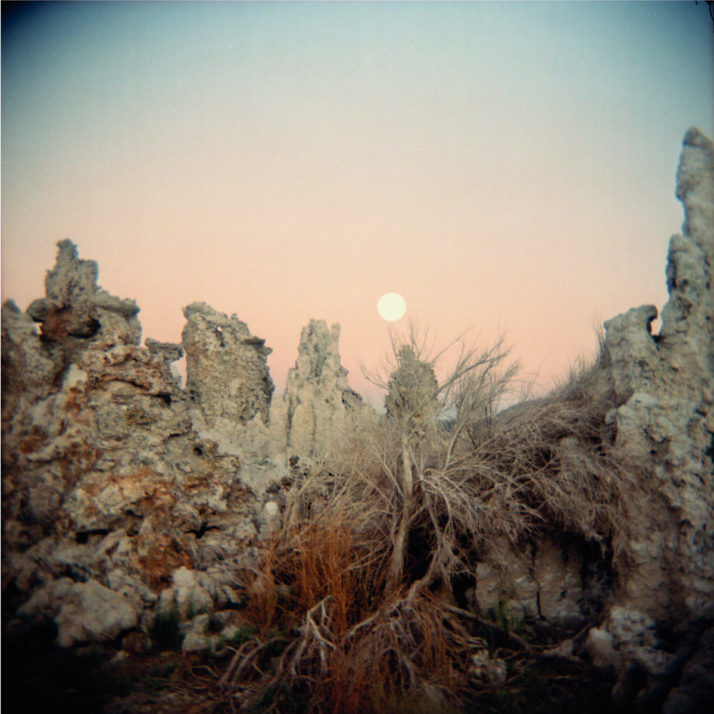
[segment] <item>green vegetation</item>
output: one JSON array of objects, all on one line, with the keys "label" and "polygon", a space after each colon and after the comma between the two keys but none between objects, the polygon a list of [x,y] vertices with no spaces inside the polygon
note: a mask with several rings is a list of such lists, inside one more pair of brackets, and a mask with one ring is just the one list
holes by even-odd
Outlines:
[{"label": "green vegetation", "polygon": [[156,614],[150,629],[150,636],[155,646],[162,650],[180,650],[182,639],[179,622],[179,614],[177,606],[175,602],[170,609],[164,610],[159,610]]},{"label": "green vegetation", "polygon": [[234,635],[225,642],[225,644],[233,648],[237,648],[241,645],[253,639],[256,633],[256,627],[253,625],[246,625],[246,626],[239,628]]}]

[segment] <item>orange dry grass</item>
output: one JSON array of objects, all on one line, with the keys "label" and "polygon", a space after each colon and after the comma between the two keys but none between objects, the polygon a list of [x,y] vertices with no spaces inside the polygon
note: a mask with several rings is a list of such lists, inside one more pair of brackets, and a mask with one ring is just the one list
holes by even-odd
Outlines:
[{"label": "orange dry grass", "polygon": [[276,555],[274,542],[264,550],[262,565],[259,571],[247,573],[243,576],[250,596],[244,614],[247,620],[255,625],[260,635],[264,636],[275,623],[278,611],[278,584],[275,577],[275,567]]},{"label": "orange dry grass", "polygon": [[295,577],[293,601],[304,613],[328,596],[331,600],[332,620],[332,632],[337,635],[343,634],[350,623],[350,614],[354,615],[354,611],[359,608],[360,596],[357,571],[353,569],[355,557],[350,530],[343,525],[322,526],[311,524],[296,532],[294,536],[295,547],[294,568]]},{"label": "orange dry grass", "polygon": [[[257,640],[240,648],[222,681],[242,692],[241,705],[264,694],[268,689],[283,691],[300,698],[300,711],[348,714],[390,711],[408,697],[423,697],[426,683],[432,692],[447,694],[462,682],[469,637],[439,601],[415,591],[403,596],[386,588],[381,560],[366,560],[364,550],[355,545],[352,530],[342,523],[310,523],[283,533],[267,544],[261,569],[252,577],[250,602],[243,614],[258,628]],[[271,643],[280,642],[281,653],[276,665],[273,651],[273,672],[266,674],[269,664],[267,654]],[[276,700],[266,711],[281,711],[282,703]]]},{"label": "orange dry grass", "polygon": [[323,600],[329,601],[331,631],[339,636],[355,622],[371,598],[375,588],[379,590],[381,580],[378,573],[365,568],[354,545],[351,531],[346,525],[327,523],[310,523],[280,534],[267,543],[262,555],[262,563],[258,571],[246,575],[250,597],[244,614],[263,634],[273,627],[284,629],[294,626],[308,611]]}]

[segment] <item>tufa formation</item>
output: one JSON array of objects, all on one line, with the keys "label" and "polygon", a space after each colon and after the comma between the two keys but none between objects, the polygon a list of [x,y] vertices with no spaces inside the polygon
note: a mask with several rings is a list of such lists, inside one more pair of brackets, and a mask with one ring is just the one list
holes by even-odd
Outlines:
[{"label": "tufa formation", "polygon": [[[112,296],[97,285],[97,263],[79,258],[75,245],[64,239],[45,282],[46,293],[23,312],[10,300],[2,308],[2,492],[4,632],[20,631],[27,623],[53,621],[61,648],[97,641],[115,641],[118,648],[136,649],[162,613],[174,612],[181,624],[181,645],[185,651],[206,650],[218,635],[228,640],[240,625],[241,595],[235,590],[235,571],[252,559],[262,539],[280,526],[287,494],[311,468],[319,468],[343,434],[379,417],[349,386],[338,353],[339,326],[312,319],[302,332],[296,365],[289,372],[285,393],[276,399],[266,360],[271,350],[234,315],[229,317],[200,302],[187,306],[181,345],[142,340],[136,302]],[[532,535],[517,553],[508,548],[476,559],[457,596],[478,612],[526,613],[542,624],[580,633],[562,644],[560,656],[579,657],[613,673],[616,696],[624,706],[645,711],[656,699],[667,713],[695,711],[713,692],[714,555],[714,149],[710,140],[694,128],[685,136],[675,189],[686,213],[681,235],[671,237],[666,273],[669,296],[658,335],[650,330],[658,309],[646,304],[608,321],[600,360],[571,402],[594,417],[586,438],[607,445],[632,489],[631,518],[608,543],[587,538],[587,527],[569,525]],[[561,473],[578,470],[584,430],[552,436]],[[540,420],[544,404],[530,401],[496,416],[502,427]],[[384,418],[395,418],[411,392],[395,372]],[[171,365],[186,354],[186,389],[181,387]],[[220,626],[209,633],[206,626],[209,611]],[[428,390],[438,388],[432,374],[423,374]]]}]

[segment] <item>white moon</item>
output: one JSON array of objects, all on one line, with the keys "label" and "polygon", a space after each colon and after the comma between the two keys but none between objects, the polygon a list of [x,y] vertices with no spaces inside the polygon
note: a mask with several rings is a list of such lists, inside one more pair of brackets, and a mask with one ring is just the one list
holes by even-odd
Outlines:
[{"label": "white moon", "polygon": [[377,304],[377,309],[380,316],[387,321],[397,321],[405,314],[406,308],[406,303],[403,297],[397,293],[387,293],[381,296]]}]

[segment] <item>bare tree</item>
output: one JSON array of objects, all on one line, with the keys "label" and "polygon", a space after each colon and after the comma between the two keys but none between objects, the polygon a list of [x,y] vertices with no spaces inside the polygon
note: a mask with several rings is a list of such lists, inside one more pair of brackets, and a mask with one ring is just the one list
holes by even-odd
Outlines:
[{"label": "bare tree", "polygon": [[[387,378],[371,375],[372,382],[388,390],[385,400],[386,416],[395,428],[400,451],[400,463],[392,507],[391,539],[393,546],[389,562],[387,586],[396,589],[404,580],[409,534],[416,523],[428,523],[436,546],[430,566],[417,587],[429,584],[440,575],[446,577],[454,546],[450,534],[444,531],[441,504],[448,502],[444,491],[457,487],[451,469],[458,457],[458,447],[468,438],[471,448],[478,433],[490,419],[496,402],[509,387],[518,368],[515,362],[508,364],[508,352],[501,341],[489,349],[468,348],[462,343],[453,343],[432,357],[426,353],[426,339],[420,339],[415,328],[410,326],[408,335],[392,339],[391,370]],[[455,363],[439,385],[434,369],[448,350],[458,345],[459,353]],[[461,503],[466,505],[468,499],[462,493]],[[447,531],[452,526],[447,517]]]}]

